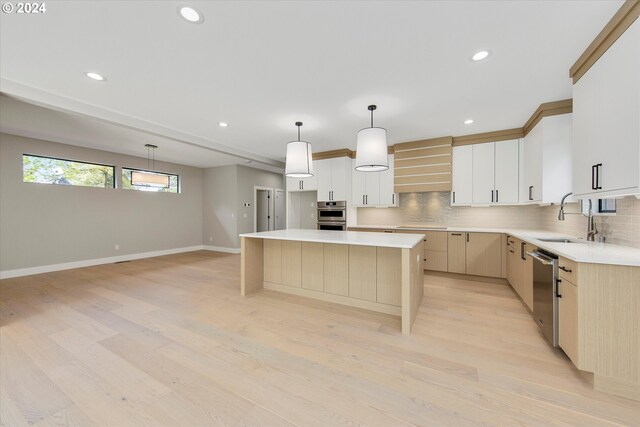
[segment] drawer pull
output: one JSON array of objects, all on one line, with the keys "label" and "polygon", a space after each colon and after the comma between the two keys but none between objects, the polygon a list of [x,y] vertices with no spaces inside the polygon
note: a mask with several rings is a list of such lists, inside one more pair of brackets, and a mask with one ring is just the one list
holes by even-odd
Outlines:
[{"label": "drawer pull", "polygon": [[572,270],[567,268],[563,266],[558,267],[563,271],[567,272],[568,273],[572,273]]}]

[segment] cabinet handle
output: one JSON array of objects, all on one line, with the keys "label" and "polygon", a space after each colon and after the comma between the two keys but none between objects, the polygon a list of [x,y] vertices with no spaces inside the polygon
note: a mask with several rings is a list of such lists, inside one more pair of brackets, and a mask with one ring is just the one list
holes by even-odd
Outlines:
[{"label": "cabinet handle", "polygon": [[558,298],[562,298],[562,296],[563,295],[559,294],[559,283],[560,283],[563,281],[559,279],[556,279],[556,283],[555,296]]},{"label": "cabinet handle", "polygon": [[520,254],[521,259],[526,261],[525,252],[525,247],[526,243],[525,242],[521,242],[521,256]]},{"label": "cabinet handle", "polygon": [[494,190],[491,190],[491,201],[493,204],[494,200]]},{"label": "cabinet handle", "polygon": [[365,197],[366,196],[362,195],[362,203],[364,206],[365,202]]},{"label": "cabinet handle", "polygon": [[460,233],[451,233],[452,236],[462,236],[462,234]]},{"label": "cabinet handle", "polygon": [[453,202],[454,204],[456,201],[456,193],[454,190],[452,194]]},{"label": "cabinet handle", "polygon": [[496,198],[496,203],[500,202],[499,201],[499,190],[495,190]]},{"label": "cabinet handle", "polygon": [[572,270],[567,268],[563,266],[559,266],[559,269],[566,272],[571,273],[572,273]]},{"label": "cabinet handle", "polygon": [[[395,193],[392,193],[392,204],[396,205],[395,204]],[[455,196],[454,197],[455,199]]]},{"label": "cabinet handle", "polygon": [[529,186],[529,200],[532,201],[533,199],[533,186]]},{"label": "cabinet handle", "polygon": [[470,240],[470,233],[466,233],[466,241],[469,242]]},{"label": "cabinet handle", "polygon": [[365,199],[367,205],[368,203],[368,195],[365,195]]},{"label": "cabinet handle", "polygon": [[304,181],[301,181],[301,186],[304,191]]},{"label": "cabinet handle", "polygon": [[515,254],[515,251],[510,249],[509,252]]},{"label": "cabinet handle", "polygon": [[597,189],[596,186],[595,176],[597,167],[596,165],[592,165],[592,169],[591,173],[592,177],[592,184],[591,188],[592,190],[596,190]]},{"label": "cabinet handle", "polygon": [[600,163],[595,165],[596,169],[595,168],[596,173],[595,184],[595,189],[597,190],[602,189],[602,186],[600,184],[600,168],[602,167],[602,163]]}]

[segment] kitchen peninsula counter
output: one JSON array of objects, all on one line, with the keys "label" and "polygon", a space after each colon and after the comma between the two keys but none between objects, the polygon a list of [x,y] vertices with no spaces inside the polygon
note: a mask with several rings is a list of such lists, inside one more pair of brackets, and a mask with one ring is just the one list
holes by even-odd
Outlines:
[{"label": "kitchen peninsula counter", "polygon": [[385,234],[361,232],[289,229],[240,235],[241,239],[241,292],[244,297],[263,288],[384,313],[401,317],[401,332],[409,334],[423,296],[423,234]]}]

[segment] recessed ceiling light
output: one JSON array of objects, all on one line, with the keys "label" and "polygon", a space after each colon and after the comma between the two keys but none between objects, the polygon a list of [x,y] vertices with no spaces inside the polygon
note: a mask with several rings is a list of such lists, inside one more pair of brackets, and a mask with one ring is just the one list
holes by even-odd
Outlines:
[{"label": "recessed ceiling light", "polygon": [[484,59],[488,57],[489,56],[489,52],[487,51],[479,51],[472,56],[472,60],[475,61],[479,61]]},{"label": "recessed ceiling light", "polygon": [[192,23],[199,23],[203,22],[204,18],[202,14],[197,10],[193,7],[184,5],[180,5],[178,8],[178,12],[182,18]]},{"label": "recessed ceiling light", "polygon": [[99,74],[94,72],[86,72],[85,75],[89,78],[98,81],[105,81],[106,79],[106,78]]},{"label": "recessed ceiling light", "polygon": [[224,122],[220,122],[217,124],[221,127],[228,127],[228,123]]},{"label": "recessed ceiling light", "polygon": [[473,119],[468,119],[464,121],[465,126],[466,125],[469,125],[475,122],[474,121]]}]

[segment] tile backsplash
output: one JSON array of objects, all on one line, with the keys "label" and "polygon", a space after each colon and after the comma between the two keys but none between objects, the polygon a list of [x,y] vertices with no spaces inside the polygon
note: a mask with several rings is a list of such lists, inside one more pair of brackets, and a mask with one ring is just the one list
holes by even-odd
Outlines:
[{"label": "tile backsplash", "polygon": [[[462,207],[451,207],[449,192],[432,192],[428,193],[410,193],[400,194],[398,208],[358,208],[358,225],[408,225],[415,224],[439,226],[478,227],[501,227],[519,229],[537,229],[560,232],[579,237],[586,237],[587,219],[581,215],[566,214],[565,221],[558,221],[557,217],[559,209],[558,205],[541,207],[536,205],[520,206]],[[607,242],[640,248],[640,201],[634,197],[627,197],[617,200],[617,212],[615,216],[596,216],[596,224],[599,234],[607,238]],[[565,208],[566,213],[579,212],[578,203],[570,203]]]}]

